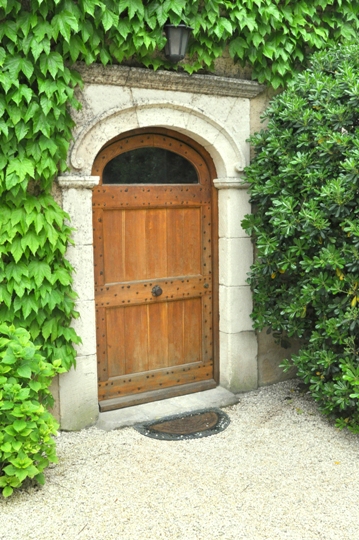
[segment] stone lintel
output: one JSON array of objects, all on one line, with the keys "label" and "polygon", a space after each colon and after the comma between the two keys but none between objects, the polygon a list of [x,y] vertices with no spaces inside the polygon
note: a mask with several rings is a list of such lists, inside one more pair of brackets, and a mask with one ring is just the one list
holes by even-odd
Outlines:
[{"label": "stone lintel", "polygon": [[163,90],[167,90],[179,92],[185,92],[242,98],[253,98],[265,90],[265,87],[256,82],[243,79],[231,78],[212,75],[205,75],[181,73],[162,70],[155,71],[148,69],[131,67],[119,65],[105,66],[98,64],[94,64],[87,66],[82,63],[75,63],[73,66],[81,75],[84,82],[92,84],[100,84]]}]

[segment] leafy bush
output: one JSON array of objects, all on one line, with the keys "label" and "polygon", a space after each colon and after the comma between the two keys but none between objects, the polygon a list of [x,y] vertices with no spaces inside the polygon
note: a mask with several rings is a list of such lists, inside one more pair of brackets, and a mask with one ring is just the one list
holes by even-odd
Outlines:
[{"label": "leafy bush", "polygon": [[50,462],[56,462],[55,440],[51,437],[56,433],[58,426],[54,418],[45,408],[53,404],[53,399],[49,389],[52,379],[56,373],[65,370],[60,368],[61,360],[48,363],[30,340],[30,335],[26,330],[3,324],[0,327],[0,488],[4,497],[10,496],[15,488],[20,487],[26,478],[34,479],[42,485],[45,480],[43,472]]},{"label": "leafy bush", "polygon": [[319,403],[324,413],[336,415],[338,427],[346,426],[359,433],[359,204],[359,44],[355,43],[316,54],[309,69],[297,76],[286,91],[275,98],[266,113],[268,128],[253,136],[251,140],[257,155],[246,171],[255,213],[244,218],[243,225],[249,234],[253,234],[257,249],[257,257],[249,278],[255,301],[253,316],[255,328],[262,329],[267,326],[284,346],[292,335],[302,339],[302,349],[293,359],[300,377],[309,385],[313,396]]}]

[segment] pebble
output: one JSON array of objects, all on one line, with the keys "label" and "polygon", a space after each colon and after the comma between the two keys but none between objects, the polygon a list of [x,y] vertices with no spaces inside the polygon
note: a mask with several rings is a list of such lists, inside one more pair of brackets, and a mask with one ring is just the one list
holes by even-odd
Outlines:
[{"label": "pebble", "polygon": [[241,395],[239,404],[224,409],[232,421],[227,430],[207,438],[181,441],[163,441],[145,437],[131,427],[106,433],[94,427],[74,433],[61,432],[57,438],[58,464],[47,469],[45,487],[29,486],[16,492],[9,499],[0,499],[0,540],[155,540],[159,539],[202,540],[353,540],[359,537],[359,479],[358,436],[335,428],[333,423],[319,413],[314,402],[295,379]]}]

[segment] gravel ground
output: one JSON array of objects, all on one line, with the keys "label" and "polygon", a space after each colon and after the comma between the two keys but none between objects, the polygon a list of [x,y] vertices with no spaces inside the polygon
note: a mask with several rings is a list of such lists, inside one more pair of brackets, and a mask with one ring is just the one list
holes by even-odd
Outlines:
[{"label": "gravel ground", "polygon": [[131,427],[107,433],[94,428],[75,433],[61,433],[57,440],[59,463],[47,471],[45,487],[29,487],[0,502],[0,540],[7,540],[74,540],[150,540],[154,539],[209,540],[220,539],[277,540],[307,540],[312,539],[355,540],[359,538],[359,479],[358,436],[337,429],[319,414],[309,395],[301,393],[298,381],[289,381],[240,396],[240,403],[226,409],[231,419],[229,427],[220,434],[202,439],[183,441],[160,441],[142,436]]}]

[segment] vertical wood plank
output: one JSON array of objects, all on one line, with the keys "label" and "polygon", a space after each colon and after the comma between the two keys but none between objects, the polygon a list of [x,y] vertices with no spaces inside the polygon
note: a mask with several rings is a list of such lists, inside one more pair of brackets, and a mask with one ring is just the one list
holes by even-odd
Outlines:
[{"label": "vertical wood plank", "polygon": [[114,308],[106,310],[106,321],[107,343],[107,354],[108,376],[114,377],[126,374],[125,339],[125,319],[124,314],[125,308]]},{"label": "vertical wood plank", "polygon": [[145,244],[146,262],[146,277],[149,279],[167,277],[167,210],[163,208],[161,209],[146,210],[146,240]]},{"label": "vertical wood plank", "polygon": [[203,361],[207,362],[213,359],[214,350],[213,343],[213,312],[212,314],[213,307],[212,296],[212,292],[209,292],[202,297],[202,341]]},{"label": "vertical wood plank", "polygon": [[183,302],[184,310],[184,357],[185,363],[197,362],[202,360],[202,303],[201,298],[196,298],[192,299],[189,299]]},{"label": "vertical wood plank", "polygon": [[138,306],[132,306],[124,308],[125,316],[125,335],[126,339],[125,344],[126,348],[125,359],[126,368],[125,369],[126,374],[142,372],[148,370],[148,340],[147,336],[148,326],[148,322],[147,305],[140,305]]},{"label": "vertical wood plank", "polygon": [[124,281],[132,281],[147,278],[146,269],[146,210],[127,210],[125,213],[125,232],[124,236],[125,248],[125,270]]},{"label": "vertical wood plank", "polygon": [[105,283],[104,278],[104,242],[103,219],[103,209],[95,209],[93,212],[93,231],[94,229],[93,237],[94,259],[95,286],[100,286]]},{"label": "vertical wood plank", "polygon": [[98,375],[98,381],[106,381],[108,378],[107,353],[106,325],[106,312],[105,308],[96,308],[96,347],[97,353]]},{"label": "vertical wood plank", "polygon": [[162,368],[168,366],[168,319],[167,302],[153,304],[148,306],[148,369],[150,370]]},{"label": "vertical wood plank", "polygon": [[168,251],[167,255],[169,276],[193,275],[200,274],[201,268],[201,236],[200,232],[201,226],[201,217],[200,219],[201,208],[174,209],[168,210],[167,225]]},{"label": "vertical wood plank", "polygon": [[184,363],[184,305],[183,301],[168,302],[168,361],[170,366],[180,365]]},{"label": "vertical wood plank", "polygon": [[184,234],[186,250],[186,263],[184,275],[193,275],[202,273],[201,272],[201,209],[200,208],[188,208],[183,210],[184,214]]},{"label": "vertical wood plank", "polygon": [[178,276],[185,275],[186,255],[185,249],[184,226],[184,213],[183,209],[168,209],[167,214],[167,243],[168,247],[167,252],[167,258],[168,276]]},{"label": "vertical wood plank", "polygon": [[122,241],[123,231],[123,221],[124,213],[120,210],[103,211],[103,238],[104,252],[103,256],[104,262],[104,283],[109,283],[120,282],[124,280],[123,253],[123,245]]}]

